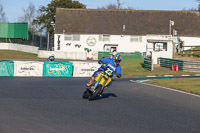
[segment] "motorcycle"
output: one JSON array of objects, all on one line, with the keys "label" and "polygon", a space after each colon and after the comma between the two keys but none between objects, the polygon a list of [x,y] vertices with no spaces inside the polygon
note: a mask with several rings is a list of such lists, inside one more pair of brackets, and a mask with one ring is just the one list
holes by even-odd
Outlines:
[{"label": "motorcycle", "polygon": [[[116,73],[117,76],[117,73],[112,70],[114,69],[115,70],[115,68],[111,65],[109,63],[107,67],[105,64],[103,64],[105,68],[104,71],[100,71],[97,75],[95,79],[93,84],[89,87],[85,89],[87,90],[83,93],[83,99],[95,100],[95,98],[101,94],[102,94],[104,87],[106,87],[111,81],[111,77],[114,75],[112,74]],[[111,69],[112,67],[113,69]]]}]

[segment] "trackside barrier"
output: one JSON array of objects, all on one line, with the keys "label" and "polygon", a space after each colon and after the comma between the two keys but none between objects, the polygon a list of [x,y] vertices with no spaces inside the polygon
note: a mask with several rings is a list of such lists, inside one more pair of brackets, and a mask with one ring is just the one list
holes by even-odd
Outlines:
[{"label": "trackside barrier", "polygon": [[153,70],[152,63],[152,59],[148,58],[144,58],[144,66],[143,67],[148,70],[150,71]]},{"label": "trackside barrier", "polygon": [[41,76],[48,77],[89,77],[101,66],[96,62],[88,62],[78,61],[66,62],[56,61],[50,62],[46,61],[42,62],[38,61],[16,61],[8,60],[10,61],[3,60],[1,61],[0,62],[0,76],[13,76],[32,77],[43,77]]},{"label": "trackside barrier", "polygon": [[72,77],[73,67],[72,62],[67,62],[55,61],[51,62],[47,61],[44,61],[43,70],[43,76],[56,77]]},{"label": "trackside barrier", "polygon": [[22,77],[27,76],[41,76],[39,77],[43,76],[43,64],[44,64],[43,62],[35,61],[14,61],[14,76],[24,76]]},{"label": "trackside barrier", "polygon": [[97,69],[101,66],[96,62],[89,62],[89,63],[87,62],[73,61],[73,66],[74,68],[73,73],[73,77],[91,77],[93,73],[97,70],[99,70]]},{"label": "trackside barrier", "polygon": [[178,70],[183,71],[183,67],[184,61],[182,60],[173,59],[165,58],[161,58],[160,56],[159,60],[160,64],[161,67],[165,67],[171,69],[172,69],[172,65],[176,64],[177,66],[178,64]]},{"label": "trackside barrier", "polygon": [[160,64],[160,66],[169,68],[173,68],[171,67],[174,63],[175,64],[179,67],[178,68],[177,67],[178,71],[195,72],[200,72],[200,61],[186,61],[173,59],[165,58],[159,58]]},{"label": "trackside barrier", "polygon": [[0,76],[13,76],[14,74],[14,64],[13,60],[8,60],[10,61],[5,60],[1,60],[3,61],[0,61]]}]

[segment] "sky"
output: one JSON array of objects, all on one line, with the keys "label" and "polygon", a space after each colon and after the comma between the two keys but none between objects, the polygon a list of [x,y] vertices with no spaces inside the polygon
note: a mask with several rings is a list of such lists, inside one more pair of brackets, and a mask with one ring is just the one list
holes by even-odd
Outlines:
[{"label": "sky", "polygon": [[[120,0],[120,3],[122,3],[122,7],[126,8],[130,7],[137,10],[179,10],[197,8],[198,4],[197,0]],[[0,0],[0,3],[3,7],[8,22],[17,22],[19,17],[22,16],[23,16],[23,12],[22,8],[27,9],[27,8],[31,2],[32,3],[36,6],[37,10],[41,5],[45,6],[51,2],[51,0]],[[117,4],[117,0],[76,0],[85,5],[86,5],[86,8],[91,9],[95,9],[99,7],[105,6],[109,4]]]}]

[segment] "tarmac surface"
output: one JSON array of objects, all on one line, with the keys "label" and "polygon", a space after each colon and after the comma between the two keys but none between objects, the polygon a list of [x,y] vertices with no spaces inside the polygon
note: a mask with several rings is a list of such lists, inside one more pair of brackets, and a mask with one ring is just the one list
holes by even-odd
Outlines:
[{"label": "tarmac surface", "polygon": [[130,82],[133,81],[138,80],[138,78],[128,78],[114,79],[113,83],[103,94],[102,98],[92,101],[86,99],[82,99],[82,95],[85,89],[85,85],[89,78],[71,78],[25,77],[0,77],[0,133],[103,133],[182,133],[200,133],[200,97],[167,89],[138,82]]}]

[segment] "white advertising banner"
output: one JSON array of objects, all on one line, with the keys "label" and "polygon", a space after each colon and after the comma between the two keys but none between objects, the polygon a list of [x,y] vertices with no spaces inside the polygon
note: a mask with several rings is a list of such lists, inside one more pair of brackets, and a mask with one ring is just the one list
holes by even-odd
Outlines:
[{"label": "white advertising banner", "polygon": [[73,64],[74,67],[73,72],[73,77],[91,77],[95,71],[97,71],[100,66],[101,65],[96,62],[95,63],[93,62],[78,62],[74,61]]},{"label": "white advertising banner", "polygon": [[44,64],[43,62],[35,61],[14,61],[14,76],[43,76],[43,64]]}]

